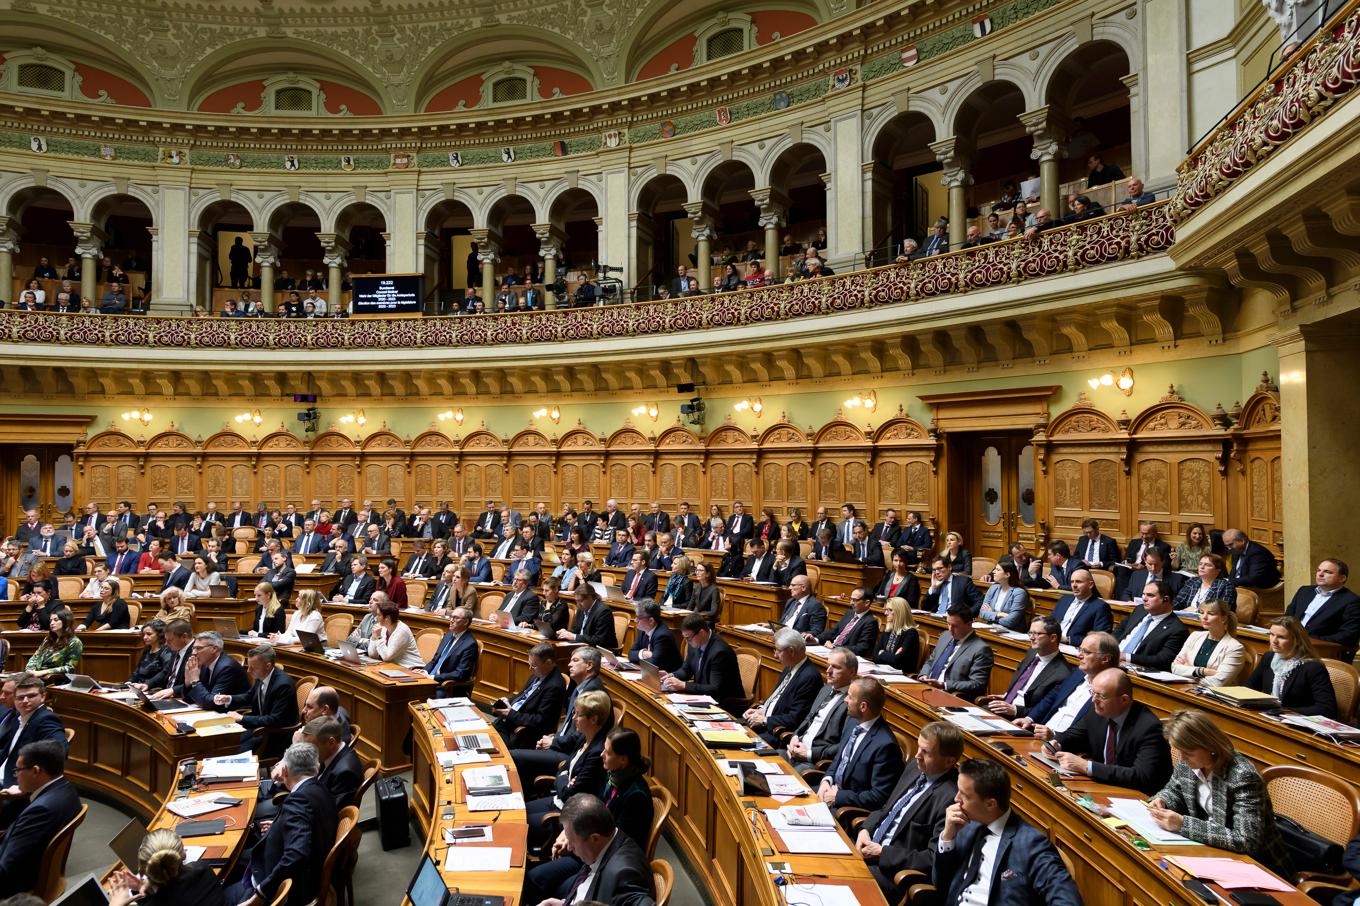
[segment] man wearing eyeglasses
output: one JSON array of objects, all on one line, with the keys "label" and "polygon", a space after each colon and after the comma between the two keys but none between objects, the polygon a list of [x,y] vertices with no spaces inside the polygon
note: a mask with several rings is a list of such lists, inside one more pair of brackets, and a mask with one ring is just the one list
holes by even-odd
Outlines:
[{"label": "man wearing eyeglasses", "polygon": [[835,626],[823,633],[819,640],[821,644],[833,647],[845,646],[860,657],[872,659],[879,629],[877,621],[869,611],[872,599],[866,588],[856,588],[851,592],[850,603],[852,607]]},{"label": "man wearing eyeglasses", "polygon": [[43,740],[24,745],[13,760],[18,794],[26,798],[0,844],[0,898],[34,889],[46,850],[59,831],[75,817],[82,805],[75,787],[64,776],[65,750],[63,742]]},{"label": "man wearing eyeglasses", "polygon": [[15,682],[14,707],[18,717],[17,722],[7,722],[0,734],[0,757],[4,757],[2,777],[5,789],[0,797],[8,798],[19,795],[16,785],[16,755],[25,745],[42,740],[59,740],[64,753],[66,745],[64,726],[60,717],[48,708],[46,687],[41,679],[31,674],[24,674]]},{"label": "man wearing eyeglasses", "polygon": [[1159,719],[1144,704],[1134,701],[1131,679],[1122,669],[1110,668],[1097,675],[1092,681],[1091,710],[1045,748],[1051,754],[1055,754],[1064,772],[1086,776],[1099,783],[1139,790],[1152,796],[1164,787],[1172,772],[1171,754]]},{"label": "man wearing eyeglasses", "polygon": [[1030,649],[1017,667],[1006,692],[1001,695],[989,695],[980,697],[977,702],[999,716],[1011,718],[1024,716],[1027,712],[1027,706],[1038,702],[1070,675],[1071,669],[1059,650],[1060,626],[1051,616],[1037,616],[1031,623],[1029,630]]}]

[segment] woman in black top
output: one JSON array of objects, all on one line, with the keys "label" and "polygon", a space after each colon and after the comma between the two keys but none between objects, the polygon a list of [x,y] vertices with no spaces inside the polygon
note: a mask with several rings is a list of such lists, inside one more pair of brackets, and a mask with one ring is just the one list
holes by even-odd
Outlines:
[{"label": "woman in black top", "polygon": [[268,582],[262,581],[254,588],[254,598],[257,605],[249,633],[250,637],[259,637],[266,638],[272,634],[284,632],[286,627],[286,615],[283,606],[276,594],[273,586]]},{"label": "woman in black top", "polygon": [[80,555],[78,545],[73,541],[68,540],[63,547],[63,556],[56,562],[54,572],[56,576],[82,576],[87,574],[87,568],[85,558]]},{"label": "woman in black top", "polygon": [[120,588],[118,581],[106,580],[101,586],[101,598],[93,604],[84,622],[77,627],[77,631],[92,630],[104,628],[117,630],[130,628],[130,615],[125,601],[117,595]]},{"label": "woman in black top", "polygon": [[711,627],[717,624],[721,610],[721,597],[720,590],[716,584],[716,576],[711,565],[699,559],[694,565],[694,584],[692,594],[692,611],[705,617]]},{"label": "woman in black top", "polygon": [[1251,689],[1278,697],[1282,708],[1299,714],[1339,719],[1339,708],[1328,670],[1317,658],[1308,636],[1298,619],[1292,616],[1281,616],[1270,623],[1270,654],[1262,656],[1246,684]]},{"label": "woman in black top", "polygon": [[963,539],[959,533],[950,531],[946,536],[944,555],[948,557],[953,573],[971,576],[972,568],[972,556],[968,549],[963,546]]},{"label": "woman in black top", "polygon": [[729,263],[724,266],[722,279],[717,289],[720,292],[725,292],[734,291],[741,288],[742,282],[734,264]]},{"label": "woman in black top", "polygon": [[879,635],[873,658],[874,663],[895,668],[907,673],[914,673],[918,668],[920,638],[907,601],[898,595],[888,599],[884,605],[885,615],[884,627]]},{"label": "woman in black top", "polygon": [[143,841],[138,851],[139,871],[146,877],[144,881],[124,869],[116,873],[111,882],[110,906],[126,906],[134,902],[148,906],[182,906],[187,903],[196,906],[227,906],[224,889],[211,868],[203,861],[186,863],[183,843],[173,829],[164,828],[150,832]]},{"label": "woman in black top", "polygon": [[567,601],[560,597],[560,580],[550,577],[543,581],[543,598],[538,619],[549,623],[555,632],[568,628],[570,620],[570,609]]},{"label": "woman in black top", "polygon": [[23,607],[18,618],[18,628],[22,630],[47,630],[51,614],[61,606],[59,601],[53,601],[46,584],[38,584],[27,594],[22,597]]},{"label": "woman in black top", "polygon": [[145,650],[137,666],[127,682],[143,684],[149,691],[164,688],[169,682],[170,673],[175,664],[175,654],[165,643],[165,625],[158,620],[153,620],[142,627],[142,638]]}]

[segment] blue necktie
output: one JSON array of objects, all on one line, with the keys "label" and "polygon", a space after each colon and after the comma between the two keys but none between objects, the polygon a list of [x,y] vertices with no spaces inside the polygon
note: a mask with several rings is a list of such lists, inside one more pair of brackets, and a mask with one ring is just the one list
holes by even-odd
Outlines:
[{"label": "blue necktie", "polygon": [[865,731],[866,727],[862,724],[856,727],[842,749],[832,778],[833,784],[840,786],[854,754],[859,740]]},{"label": "blue necktie", "polygon": [[952,577],[943,584],[940,594],[940,603],[935,615],[946,615],[952,600]]},{"label": "blue necktie", "polygon": [[542,678],[536,674],[530,684],[511,704],[511,710],[517,710],[531,697],[538,687]]},{"label": "blue necktie", "polygon": [[1146,635],[1153,621],[1150,616],[1145,616],[1136,629],[1133,634],[1126,642],[1126,646],[1122,649],[1130,654],[1136,651]]},{"label": "blue necktie", "polygon": [[445,641],[445,646],[440,656],[436,658],[435,668],[432,672],[436,674],[440,673],[443,667],[447,661],[454,647],[455,641],[450,635]]},{"label": "blue necktie", "polygon": [[956,640],[951,636],[947,645],[939,654],[933,667],[929,675],[931,679],[938,679],[943,673],[956,646]]},{"label": "blue necktie", "polygon": [[888,814],[875,830],[871,837],[873,842],[882,844],[896,829],[896,825],[907,806],[923,789],[928,782],[928,777],[923,773],[917,780],[896,803]]}]

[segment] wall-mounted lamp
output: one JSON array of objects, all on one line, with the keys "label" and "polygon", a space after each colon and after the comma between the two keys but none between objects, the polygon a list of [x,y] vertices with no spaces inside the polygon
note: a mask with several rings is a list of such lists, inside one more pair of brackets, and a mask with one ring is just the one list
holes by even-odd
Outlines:
[{"label": "wall-mounted lamp", "polygon": [[751,411],[758,419],[763,412],[764,407],[760,397],[744,399],[734,405],[734,410],[739,412],[746,411]]},{"label": "wall-mounted lamp", "polygon": [[1088,379],[1088,385],[1094,390],[1103,387],[1114,387],[1121,391],[1125,396],[1131,396],[1135,384],[1133,370],[1127,367],[1117,376],[1110,372],[1106,372],[1099,376]]},{"label": "wall-mounted lamp", "polygon": [[540,408],[532,413],[532,418],[549,418],[554,424],[559,423],[561,415],[559,407],[555,405],[550,408]]},{"label": "wall-mounted lamp", "polygon": [[134,421],[139,422],[144,425],[148,425],[152,421],[153,417],[152,413],[148,410],[133,410],[121,414],[121,418],[125,421]]},{"label": "wall-mounted lamp", "polygon": [[339,422],[345,424],[357,424],[359,427],[365,425],[367,420],[364,412],[362,409],[357,412],[352,414],[348,414],[340,417]]},{"label": "wall-mounted lamp", "polygon": [[261,424],[263,420],[261,412],[257,409],[252,412],[248,412],[237,415],[234,419],[237,424],[252,423],[257,426]]},{"label": "wall-mounted lamp", "polygon": [[864,394],[857,393],[853,396],[844,402],[844,407],[852,409],[857,408],[861,408],[871,412],[876,408],[877,403],[876,396],[876,392],[871,390]]},{"label": "wall-mounted lamp", "polygon": [[455,410],[448,410],[437,414],[437,420],[442,421],[454,420],[460,427],[463,422],[465,417],[462,408]]},{"label": "wall-mounted lamp", "polygon": [[659,410],[656,403],[646,403],[635,407],[631,410],[631,414],[636,417],[646,416],[655,422],[659,414]]}]

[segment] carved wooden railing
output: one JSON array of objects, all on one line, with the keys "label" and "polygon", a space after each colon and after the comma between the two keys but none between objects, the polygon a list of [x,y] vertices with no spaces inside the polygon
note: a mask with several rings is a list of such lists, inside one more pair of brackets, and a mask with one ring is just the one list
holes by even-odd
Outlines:
[{"label": "carved wooden railing", "polygon": [[1221,193],[1309,125],[1324,117],[1330,108],[1355,87],[1360,76],[1360,0],[1330,20],[1281,73],[1243,102],[1214,134],[1197,146],[1180,166],[1178,186],[1170,198],[1170,217],[1179,223]]},{"label": "carved wooden railing", "polygon": [[0,311],[0,343],[187,348],[298,349],[463,347],[578,341],[691,332],[841,313],[946,294],[1000,287],[1165,251],[1174,241],[1174,229],[1165,202],[1049,230],[1030,238],[1019,238],[903,264],[794,283],[716,295],[591,308],[474,316],[314,320],[190,318]]}]

